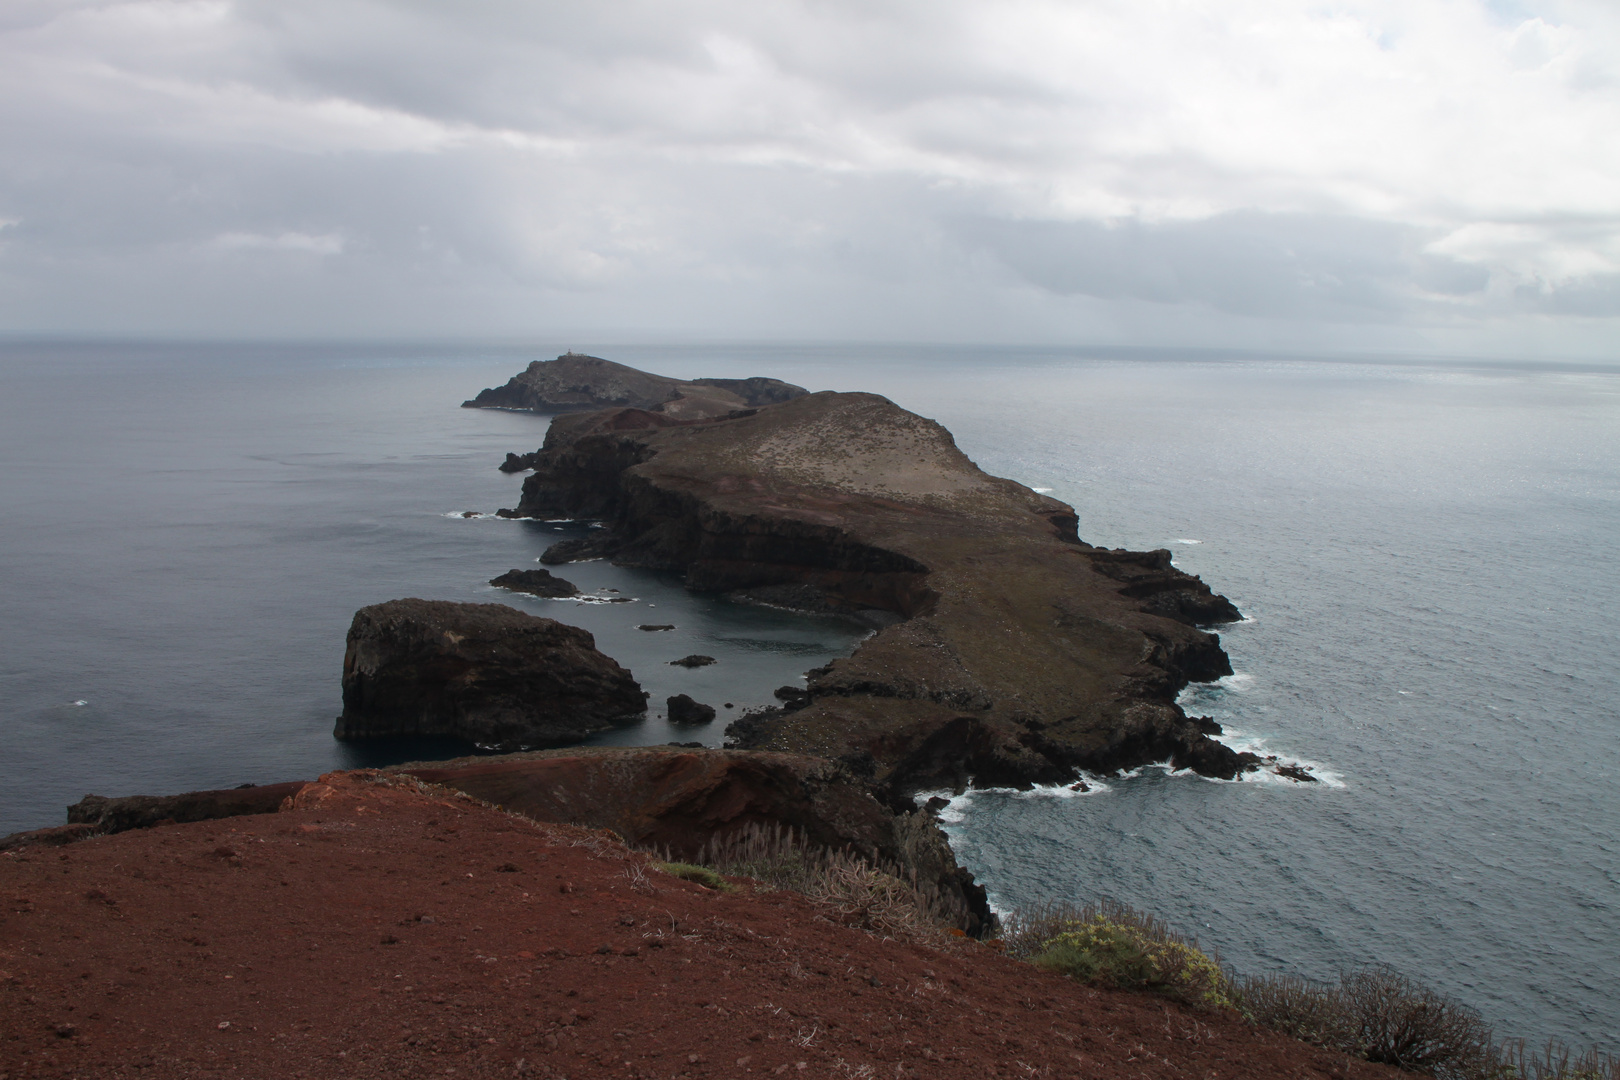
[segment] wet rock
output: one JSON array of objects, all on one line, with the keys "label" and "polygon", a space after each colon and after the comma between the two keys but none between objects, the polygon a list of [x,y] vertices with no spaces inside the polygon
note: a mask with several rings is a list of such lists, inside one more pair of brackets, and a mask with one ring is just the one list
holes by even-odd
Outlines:
[{"label": "wet rock", "polygon": [[667,718],[672,723],[693,725],[711,723],[718,714],[712,706],[698,702],[687,694],[678,694],[667,698]]},{"label": "wet rock", "polygon": [[672,666],[680,666],[688,668],[694,668],[712,665],[718,661],[713,657],[697,654],[692,655],[668,662]]},{"label": "wet rock", "polygon": [[580,592],[575,585],[542,569],[513,569],[489,581],[490,585],[542,597],[554,598],[576,596]]},{"label": "wet rock", "polygon": [[533,468],[535,453],[521,455],[507,452],[505,461],[498,466],[499,470],[506,473],[514,473],[528,470]]},{"label": "wet rock", "polygon": [[1275,766],[1273,770],[1277,775],[1299,782],[1316,783],[1320,780],[1302,766],[1290,764],[1280,764]]},{"label": "wet rock", "polygon": [[[559,565],[610,556],[617,547],[615,538],[609,534],[604,533],[594,536],[564,540],[550,546],[540,555],[540,562],[549,565]],[[521,513],[504,509],[497,512],[504,517],[520,517]]]},{"label": "wet rock", "polygon": [[785,685],[777,688],[772,695],[783,702],[783,709],[790,711],[803,708],[810,704],[811,696],[808,691],[803,688],[790,685]]},{"label": "wet rock", "polygon": [[628,671],[597,650],[589,632],[503,606],[405,599],[363,608],[355,616],[349,632],[343,671],[343,710],[334,733],[341,740],[391,735],[446,735],[486,744],[534,744],[572,739],[634,720],[645,711],[645,695]]},{"label": "wet rock", "polygon": [[658,632],[673,631],[676,627],[672,624],[639,624],[636,629],[649,632]]}]

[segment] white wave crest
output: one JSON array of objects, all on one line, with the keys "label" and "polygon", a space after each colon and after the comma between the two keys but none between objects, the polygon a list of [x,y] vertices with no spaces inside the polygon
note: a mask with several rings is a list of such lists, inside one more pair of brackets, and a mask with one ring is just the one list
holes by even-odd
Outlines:
[{"label": "white wave crest", "polygon": [[1301,788],[1315,786],[1286,773],[1292,771],[1309,774],[1324,788],[1341,789],[1347,787],[1342,774],[1321,763],[1300,757],[1272,752],[1268,747],[1266,738],[1227,726],[1221,735],[1211,737],[1239,753],[1251,753],[1261,758],[1263,763],[1260,769],[1242,774],[1234,781],[1215,781],[1224,782],[1268,783]]},{"label": "white wave crest", "polygon": [[962,823],[971,809],[977,796],[987,795],[1024,800],[1037,799],[1058,799],[1063,800],[1107,793],[1112,788],[1103,778],[1090,773],[1083,773],[1079,779],[1059,784],[1037,785],[1027,790],[1009,787],[971,787],[959,794],[946,790],[918,792],[915,797],[920,804],[938,798],[947,804],[936,811],[941,825],[950,826]]}]

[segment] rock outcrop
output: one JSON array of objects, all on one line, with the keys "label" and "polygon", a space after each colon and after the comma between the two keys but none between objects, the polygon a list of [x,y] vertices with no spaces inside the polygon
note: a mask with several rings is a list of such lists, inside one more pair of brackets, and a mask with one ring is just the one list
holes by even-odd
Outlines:
[{"label": "rock outcrop", "polygon": [[501,605],[403,599],[364,608],[357,612],[349,631],[343,669],[343,709],[334,733],[340,740],[389,735],[447,735],[479,743],[518,746],[555,744],[641,718],[646,696],[628,671],[597,650],[589,632]]},{"label": "rock outcrop", "polygon": [[1174,703],[1188,681],[1213,679],[1232,670],[1217,637],[1199,626],[1238,618],[1235,606],[1171,564],[1169,553],[1099,549],[1079,540],[1074,509],[1012,481],[986,475],[958,450],[946,429],[873,394],[817,393],[739,413],[686,420],[636,407],[557,417],[532,462],[519,506],[503,515],[601,520],[607,528],[547,551],[547,564],[607,555],[621,564],[682,572],[689,587],[779,605],[846,614],[880,630],[851,656],[810,673],[804,699],[783,710],[752,715],[729,729],[737,745],[827,756],[868,755],[877,781],[901,793],[935,785],[1044,783],[1072,780],[1079,768],[1108,770],[1167,760],[1212,776],[1231,777],[1259,762],[1212,739]]},{"label": "rock outcrop", "polygon": [[491,585],[509,590],[547,598],[561,598],[579,595],[579,589],[572,583],[556,576],[543,569],[514,569],[488,581]]},{"label": "rock outcrop", "polygon": [[303,781],[258,786],[248,785],[237,788],[197,791],[165,796],[130,796],[111,798],[89,794],[67,809],[68,823],[89,825],[98,834],[109,834],[166,823],[189,822],[277,812],[284,800],[296,794],[304,785]]},{"label": "rock outcrop", "polygon": [[697,858],[747,834],[791,830],[811,847],[850,852],[898,870],[939,896],[959,927],[976,936],[992,924],[984,892],[956,862],[945,837],[927,812],[896,812],[873,797],[863,779],[843,765],[820,758],[794,754],[648,747],[569,749],[403,765],[385,771],[447,786],[536,820],[611,829],[631,845],[666,850],[676,858]]},{"label": "rock outcrop", "polygon": [[[805,389],[776,379],[757,377],[742,379],[707,378],[685,381],[657,375],[595,357],[570,352],[551,361],[536,361],[502,387],[485,389],[462,407],[511,409],[548,413],[591,411],[612,406],[654,410],[679,418],[712,416],[785,401],[808,393]],[[532,455],[509,455],[501,470],[512,472],[532,467]]]},{"label": "rock outcrop", "polygon": [[669,722],[686,725],[697,725],[711,723],[717,715],[714,707],[697,701],[687,694],[676,694],[668,697],[666,701],[666,711]]}]

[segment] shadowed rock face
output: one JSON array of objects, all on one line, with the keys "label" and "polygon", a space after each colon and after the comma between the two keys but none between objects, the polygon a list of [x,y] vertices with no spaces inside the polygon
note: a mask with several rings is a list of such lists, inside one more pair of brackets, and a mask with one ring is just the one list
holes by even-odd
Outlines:
[{"label": "shadowed rock face", "polygon": [[453,788],[537,820],[611,829],[632,845],[667,850],[677,859],[698,858],[703,849],[752,827],[791,828],[812,846],[853,852],[897,868],[939,891],[965,931],[976,935],[991,924],[983,890],[968,872],[958,868],[945,837],[927,813],[896,813],[872,797],[864,783],[841,765],[820,758],[781,753],[653,748],[593,748],[546,751],[403,765],[389,771]]},{"label": "shadowed rock face", "polygon": [[[805,389],[771,378],[675,380],[598,358],[570,353],[551,361],[536,361],[502,387],[486,389],[463,407],[516,409],[547,413],[590,411],[612,406],[657,410],[678,418],[723,415],[731,411],[786,401],[806,393]],[[526,467],[526,459],[512,454],[502,468],[511,472]]]},{"label": "shadowed rock face", "polygon": [[589,632],[503,606],[404,599],[364,608],[357,612],[349,631],[343,669],[343,710],[334,734],[344,739],[386,735],[447,735],[485,744],[539,744],[573,739],[641,717],[646,697],[628,671],[597,650]]},{"label": "shadowed rock face", "polygon": [[881,629],[852,655],[810,673],[808,704],[747,718],[728,729],[738,745],[821,755],[869,754],[877,779],[905,792],[940,784],[1026,784],[1071,779],[1077,768],[1112,769],[1168,759],[1209,775],[1229,777],[1257,762],[1212,740],[1173,701],[1187,681],[1213,679],[1232,670],[1217,638],[1196,625],[1239,618],[1234,606],[1170,564],[1169,552],[1107,551],[1079,541],[1073,508],[1009,480],[988,476],[960,452],[945,428],[871,394],[817,393],[744,413],[684,421],[628,407],[556,419],[511,515],[601,519],[601,536],[547,553],[546,563],[608,555],[621,564],[682,571],[690,588],[790,606],[846,613]]}]

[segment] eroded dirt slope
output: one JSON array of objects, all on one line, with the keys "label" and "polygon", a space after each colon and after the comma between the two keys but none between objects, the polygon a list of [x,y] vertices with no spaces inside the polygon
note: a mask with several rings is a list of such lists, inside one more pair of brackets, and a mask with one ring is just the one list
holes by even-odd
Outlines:
[{"label": "eroded dirt slope", "polygon": [[144,829],[57,848],[23,848],[0,856],[0,1077],[684,1077],[1307,1077],[1399,1075],[1250,1029],[1234,1016],[1195,1013],[1154,999],[1089,989],[1021,965],[978,943],[903,944],[832,923],[802,897],[784,893],[717,894],[659,873],[603,832],[535,824],[466,799],[378,785],[350,773],[304,789],[283,813]]}]

